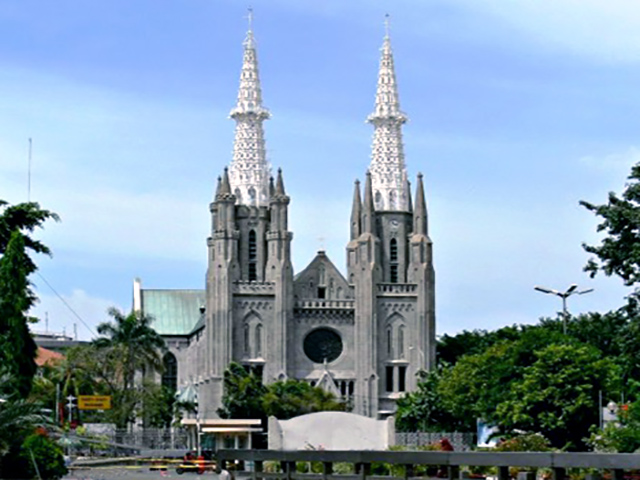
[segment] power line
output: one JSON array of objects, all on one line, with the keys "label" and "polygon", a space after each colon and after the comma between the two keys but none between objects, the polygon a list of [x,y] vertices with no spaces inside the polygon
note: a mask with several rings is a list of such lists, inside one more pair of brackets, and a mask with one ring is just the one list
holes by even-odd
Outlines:
[{"label": "power line", "polygon": [[53,287],[40,273],[41,272],[36,271],[36,273],[42,280],[51,290],[63,303],[73,314],[95,337],[96,333],[84,320],[56,290]]}]

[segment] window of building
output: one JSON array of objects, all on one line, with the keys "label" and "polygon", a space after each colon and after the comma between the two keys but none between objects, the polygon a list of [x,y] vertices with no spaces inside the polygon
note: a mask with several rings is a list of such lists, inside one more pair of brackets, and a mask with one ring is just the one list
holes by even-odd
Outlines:
[{"label": "window of building", "polygon": [[318,287],[318,298],[321,299],[325,299],[326,297],[326,287]]},{"label": "window of building", "polygon": [[398,392],[402,392],[406,391],[406,373],[407,367],[405,366],[399,366],[398,369]]},{"label": "window of building", "polygon": [[390,265],[390,282],[393,283],[398,283],[398,265],[392,265],[394,264]]},{"label": "window of building", "polygon": [[398,248],[397,241],[394,237],[390,241],[390,250],[389,248],[390,256],[390,283],[398,283]]},{"label": "window of building", "polygon": [[386,369],[386,391],[389,392],[393,392],[393,382],[394,384],[393,377],[394,367],[392,366],[387,366]]},{"label": "window of building", "polygon": [[257,358],[262,356],[262,325],[258,324],[255,329],[255,357]]},{"label": "window of building", "polygon": [[248,250],[249,248],[248,257],[248,265],[249,281],[257,281],[257,264],[256,266],[257,258],[257,243],[255,230],[250,230],[249,235]]},{"label": "window of building", "polygon": [[322,327],[312,330],[305,338],[303,342],[303,351],[312,362],[320,364],[324,362],[332,362],[340,356],[343,350],[343,344],[340,335],[335,331],[331,329]]},{"label": "window of building", "polygon": [[163,360],[164,370],[161,381],[162,385],[175,392],[177,389],[178,371],[178,367],[176,357],[171,353],[169,352],[164,355]]}]

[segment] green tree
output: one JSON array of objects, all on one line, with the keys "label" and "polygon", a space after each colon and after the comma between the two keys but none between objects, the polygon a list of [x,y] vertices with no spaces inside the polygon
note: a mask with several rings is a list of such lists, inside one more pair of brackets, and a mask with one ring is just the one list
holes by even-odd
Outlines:
[{"label": "green tree", "polygon": [[249,371],[238,363],[232,362],[224,372],[223,383],[224,388],[222,400],[222,407],[217,411],[221,418],[254,419],[259,419],[266,418],[262,404],[262,398],[266,392],[266,388],[262,383],[261,379],[257,376],[253,370]]},{"label": "green tree", "polygon": [[604,429],[599,429],[595,430],[591,437],[589,442],[593,447],[599,451],[623,453],[637,453],[640,449],[640,402],[634,402],[630,404],[621,405],[618,411],[618,422],[609,422]]},{"label": "green tree", "polygon": [[420,372],[419,380],[415,391],[407,393],[397,401],[396,422],[396,429],[401,432],[450,432],[463,430],[469,427],[465,422],[458,419],[445,408],[440,395],[438,391],[441,379],[441,370],[436,370],[429,372]]},{"label": "green tree", "polygon": [[6,471],[11,472],[12,478],[29,480],[36,478],[41,478],[45,480],[58,480],[68,473],[68,469],[65,465],[63,451],[61,447],[43,431],[38,431],[28,436],[16,451],[12,453],[5,466]]},{"label": "green tree", "polygon": [[587,345],[567,344],[553,344],[535,352],[536,361],[524,369],[522,377],[511,384],[502,401],[497,404],[497,415],[501,430],[506,433],[519,431],[538,432],[547,437],[554,447],[572,450],[583,450],[591,427],[597,424],[599,419],[598,396],[600,391],[612,391],[611,386],[612,380],[616,378],[614,364],[608,359],[602,359],[600,351]]},{"label": "green tree", "polygon": [[321,411],[346,411],[346,404],[336,399],[334,395],[320,388],[314,387],[303,381],[293,380],[279,381],[265,386],[259,377],[253,369],[247,369],[238,363],[232,362],[224,373],[224,390],[222,400],[222,407],[217,411],[221,418],[256,419],[264,419],[271,415],[281,419],[287,419],[309,413]]},{"label": "green tree", "polygon": [[0,365],[0,478],[4,478],[3,472],[10,472],[5,467],[11,456],[11,452],[19,451],[20,446],[26,435],[34,431],[36,426],[43,424],[45,420],[40,412],[40,405],[26,400],[19,395],[13,380],[13,374],[5,363]]},{"label": "green tree", "polygon": [[580,204],[602,219],[596,230],[607,233],[599,246],[583,244],[583,248],[589,253],[595,256],[589,260],[585,268],[593,278],[600,270],[608,276],[615,274],[620,277],[626,285],[631,286],[637,284],[640,279],[640,163],[633,166],[624,191],[620,197],[613,192],[609,193],[607,204],[597,205],[582,200]]},{"label": "green tree", "polygon": [[511,354],[511,343],[503,342],[489,347],[486,351],[480,354],[463,356],[452,368],[443,370],[437,391],[442,403],[443,409],[461,422],[463,431],[474,431],[476,427],[476,420],[480,418],[490,423],[496,424],[495,407],[503,397],[506,387],[517,373]]},{"label": "green tree", "polygon": [[27,313],[33,302],[34,296],[29,288],[28,275],[29,263],[25,251],[25,237],[17,230],[12,233],[3,256],[0,260],[0,363],[11,366],[14,381],[19,392],[23,397],[27,396],[31,388],[32,379],[37,369],[35,358],[37,354],[37,346],[34,341],[29,330]]},{"label": "green tree", "polygon": [[102,365],[94,365],[94,370],[101,371],[100,377],[109,387],[114,397],[112,402],[119,407],[110,412],[119,428],[125,428],[128,423],[133,420],[136,410],[144,396],[140,385],[136,385],[135,379],[136,373],[140,372],[143,376],[150,371],[161,372],[163,368],[162,355],[166,350],[166,345],[163,338],[151,327],[152,318],[136,311],[126,315],[115,308],[110,308],[109,313],[115,321],[101,323],[96,329],[101,336],[94,340],[93,345],[103,358]]},{"label": "green tree", "polygon": [[274,416],[280,420],[284,420],[310,413],[324,411],[345,411],[346,407],[345,403],[340,401],[331,393],[317,387],[312,386],[306,382],[292,379],[284,381],[278,381],[267,386],[267,390],[262,399],[262,405],[266,416]]},{"label": "green tree", "polygon": [[139,415],[144,418],[145,424],[151,427],[162,428],[169,428],[177,412],[176,398],[175,391],[163,385],[159,385],[153,382],[145,382],[142,391],[144,395],[141,404],[141,408]]},{"label": "green tree", "polygon": [[[13,205],[9,205],[6,201],[0,200],[0,254],[4,253],[14,232],[19,230],[24,236],[24,240],[25,248],[34,252],[49,255],[51,254],[50,249],[41,242],[32,238],[29,234],[33,232],[36,228],[41,228],[45,221],[49,219],[59,221],[58,215],[48,210],[41,209],[38,203],[34,202],[30,202]],[[25,262],[26,274],[29,275],[37,270],[34,262],[27,256]]]},{"label": "green tree", "polygon": [[538,326],[522,327],[517,340],[503,340],[493,344],[480,354],[462,356],[455,365],[442,371],[442,377],[437,387],[437,391],[442,403],[442,408],[453,416],[467,432],[476,429],[476,419],[482,419],[490,424],[501,425],[503,419],[497,412],[497,406],[504,401],[511,385],[522,378],[527,368],[537,361],[536,352],[550,345],[576,341],[555,330]]},{"label": "green tree", "polygon": [[445,365],[452,365],[456,363],[460,357],[466,355],[481,354],[489,347],[500,341],[509,340],[515,340],[519,338],[521,334],[522,326],[514,325],[501,328],[495,331],[490,331],[478,329],[471,331],[466,330],[458,334],[452,336],[447,334],[443,335],[437,342],[437,357],[438,363]]}]

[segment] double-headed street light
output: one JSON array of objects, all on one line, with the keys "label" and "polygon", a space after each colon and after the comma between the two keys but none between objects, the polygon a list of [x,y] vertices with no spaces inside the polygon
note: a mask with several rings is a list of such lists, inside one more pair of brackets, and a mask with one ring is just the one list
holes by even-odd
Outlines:
[{"label": "double-headed street light", "polygon": [[576,284],[572,284],[565,292],[562,292],[544,287],[539,286],[535,286],[534,289],[538,291],[543,293],[550,294],[558,296],[562,299],[563,317],[563,333],[566,334],[568,316],[567,303],[567,298],[573,295],[580,295],[592,292],[593,288],[588,289],[580,291],[577,291],[578,286]]}]

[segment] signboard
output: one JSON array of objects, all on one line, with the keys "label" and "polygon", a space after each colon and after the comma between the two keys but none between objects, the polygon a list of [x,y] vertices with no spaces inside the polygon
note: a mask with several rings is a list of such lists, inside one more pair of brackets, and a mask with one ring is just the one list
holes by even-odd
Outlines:
[{"label": "signboard", "polygon": [[78,408],[81,410],[104,410],[111,409],[111,396],[100,396],[78,395]]}]

